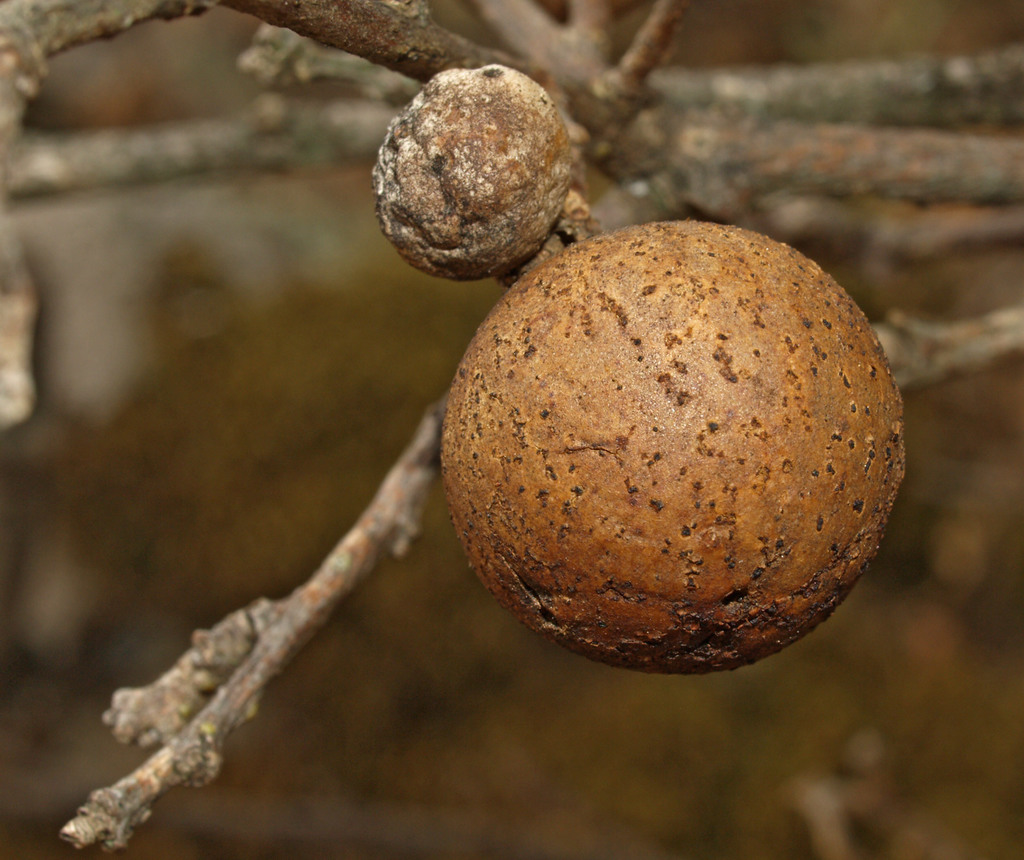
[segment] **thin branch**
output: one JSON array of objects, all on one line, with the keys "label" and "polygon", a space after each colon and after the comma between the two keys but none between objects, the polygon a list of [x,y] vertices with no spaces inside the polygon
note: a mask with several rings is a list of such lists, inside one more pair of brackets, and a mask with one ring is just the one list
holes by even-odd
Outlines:
[{"label": "thin branch", "polygon": [[[134,772],[112,786],[94,791],[75,819],[63,827],[61,837],[78,847],[99,842],[109,849],[124,848],[136,826],[147,818],[155,801],[176,785],[199,786],[211,781],[219,771],[225,737],[252,716],[257,699],[268,682],[282,670],[329,617],[338,602],[354,588],[386,552],[401,556],[418,531],[419,518],[428,489],[436,475],[443,401],[429,408],[408,447],[386,476],[370,505],[307,582],[279,602],[259,601],[248,612],[252,622],[227,619],[205,638],[207,648],[193,649],[177,664],[218,665],[218,674],[245,655],[228,680],[219,686],[206,705],[174,735],[175,723],[170,711],[194,706],[197,693],[196,679],[209,680],[203,670],[192,674],[192,680],[169,681],[167,676],[148,688],[131,692],[119,691],[105,719],[111,725],[126,727],[125,736],[144,739],[165,739],[165,745]],[[237,647],[249,637],[236,629],[250,623],[256,638],[250,651]],[[183,690],[182,701],[167,693],[173,689]],[[171,671],[186,679],[189,670],[177,668]],[[222,644],[229,653],[216,654]]]},{"label": "thin branch", "polygon": [[648,16],[635,35],[632,42],[615,66],[606,69],[586,87],[570,88],[570,95],[582,120],[597,142],[596,151],[605,148],[609,137],[613,137],[653,100],[654,94],[645,84],[647,77],[658,64],[664,60],[671,46],[672,39],[690,0],[657,0]]},{"label": "thin branch", "polygon": [[558,22],[532,0],[474,0],[474,4],[484,19],[508,46],[525,57],[534,65],[561,84],[584,85],[602,73],[608,65],[605,56],[607,44],[603,33],[596,33],[588,27],[576,27],[573,22],[563,25]]},{"label": "thin branch", "polygon": [[73,4],[63,0],[6,0],[0,7],[0,31],[4,53],[11,49],[16,57],[16,64],[27,78],[29,89],[33,88],[45,74],[44,64],[45,58],[78,45],[119,34],[141,22],[154,19],[172,19],[200,14],[217,5],[220,0],[77,0]]},{"label": "thin branch", "polygon": [[239,665],[250,653],[259,637],[276,618],[276,608],[270,600],[261,599],[246,608],[232,612],[210,630],[198,630],[193,633],[191,648],[182,655],[173,667],[151,685],[141,688],[121,688],[114,693],[111,707],[104,715],[103,720],[118,741],[146,747],[170,742],[208,702],[212,693],[230,678]]},{"label": "thin branch", "polygon": [[139,22],[154,18],[170,18],[199,13],[216,4],[215,0],[82,0],[73,4],[62,0],[8,0],[0,5],[0,430],[25,419],[31,413],[36,395],[30,364],[36,313],[34,289],[24,262],[21,245],[13,229],[7,210],[8,161],[11,148],[20,133],[26,101],[35,95],[46,72],[46,58],[67,48],[124,31]]},{"label": "thin branch", "polygon": [[351,84],[362,98],[396,104],[403,104],[411,99],[419,89],[418,84],[410,78],[343,51],[326,47],[288,30],[263,24],[257,29],[250,47],[239,57],[238,64],[240,70],[253,76],[265,86],[309,83],[318,80],[332,80]]},{"label": "thin branch", "polygon": [[613,7],[612,0],[568,0],[567,7],[567,22],[573,28],[588,33],[593,40],[605,44],[607,40],[607,30],[613,18]]},{"label": "thin branch", "polygon": [[[955,201],[1004,203],[1024,201],[1024,141],[1010,137],[961,135],[953,133],[761,122],[727,123],[719,115],[676,118],[677,133],[644,120],[616,144],[621,154],[610,166],[633,188],[648,189],[648,202],[656,205],[648,217],[675,217],[693,206],[717,218],[746,219],[752,206],[767,204],[774,193],[832,195],[873,194],[922,202]],[[338,163],[374,156],[394,110],[367,102],[341,101],[322,106],[306,105],[268,94],[236,118],[186,122],[147,129],[80,132],[58,137],[29,137],[13,150],[9,193],[19,197],[122,184],[157,181],[214,171],[285,168]],[[1016,221],[1008,215],[999,219],[1004,234]],[[931,227],[915,231],[927,242]],[[670,122],[673,118],[656,110],[651,113]]]},{"label": "thin branch", "polygon": [[1002,126],[1024,123],[1024,45],[1014,44],[994,51],[948,58],[920,56],[889,60],[863,60],[814,64],[705,70],[658,69],[649,81],[677,111],[712,107],[764,116],[819,122],[838,122],[904,126],[961,127],[972,124]]},{"label": "thin branch", "polygon": [[151,182],[226,171],[269,170],[339,164],[356,159],[373,159],[395,111],[386,105],[361,101],[341,101],[322,104],[302,104],[271,93],[258,98],[251,108],[235,118],[174,123],[143,129],[88,131],[62,135],[28,136],[15,147],[11,160],[9,190],[12,196],[25,197]]},{"label": "thin branch", "polygon": [[903,388],[915,388],[936,383],[953,375],[982,369],[1007,356],[1024,352],[1024,303],[994,311],[973,319],[944,322],[934,322],[916,319],[898,311],[891,312],[884,323],[877,324],[875,328],[892,367],[897,383]]},{"label": "thin branch", "polygon": [[893,211],[879,211],[879,207],[858,207],[839,200],[816,198],[787,198],[742,220],[742,224],[792,244],[815,243],[829,248],[829,253],[858,261],[872,280],[885,281],[900,263],[928,259],[960,252],[1017,245],[1024,241],[1024,206],[980,207],[954,206],[908,212],[900,205]]},{"label": "thin branch", "polygon": [[734,219],[777,192],[841,197],[874,195],[923,203],[954,202],[997,204],[1024,202],[1024,139],[964,134],[943,131],[876,128],[730,117],[714,112],[677,113],[663,105],[644,112],[632,126],[608,145],[612,153],[604,165],[619,181],[645,181],[666,214],[685,212],[689,205],[717,218]]},{"label": "thin branch", "polygon": [[341,49],[418,80],[425,81],[438,72],[453,67],[477,67],[495,62],[522,69],[523,65],[508,54],[483,47],[451,32],[434,22],[424,0],[304,0],[300,3],[283,0],[223,0],[223,5],[254,16],[269,24],[285,28],[329,46]]},{"label": "thin branch", "polygon": [[0,195],[0,431],[24,420],[31,414],[35,401],[35,386],[31,365],[33,338],[37,309],[37,299],[25,265],[21,247],[11,223],[5,200]]},{"label": "thin branch", "polygon": [[665,58],[671,46],[672,40],[685,11],[689,4],[689,0],[656,0],[651,12],[635,35],[632,42],[617,64],[616,71],[619,79],[618,83],[626,90],[638,90],[644,83],[647,77]]}]

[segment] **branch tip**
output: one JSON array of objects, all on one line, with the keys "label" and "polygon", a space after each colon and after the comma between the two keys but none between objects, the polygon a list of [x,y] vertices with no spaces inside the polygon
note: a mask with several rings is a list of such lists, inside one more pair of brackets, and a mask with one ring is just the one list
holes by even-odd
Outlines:
[{"label": "branch tip", "polygon": [[[203,786],[217,776],[223,761],[222,747],[230,732],[255,716],[262,691],[327,620],[333,608],[370,571],[384,552],[405,548],[415,535],[428,489],[437,472],[444,400],[429,407],[409,445],[388,473],[368,507],[308,581],[279,602],[261,599],[229,616],[209,630],[195,633],[192,646],[167,673],[147,688],[118,691],[104,719],[122,740],[164,743],[142,766],[110,787],[94,791],[73,820],[62,829],[61,837],[77,847],[98,843],[109,849],[124,848],[135,827],[147,819],[156,800],[176,785]],[[212,693],[207,689],[212,681],[219,685]]]}]

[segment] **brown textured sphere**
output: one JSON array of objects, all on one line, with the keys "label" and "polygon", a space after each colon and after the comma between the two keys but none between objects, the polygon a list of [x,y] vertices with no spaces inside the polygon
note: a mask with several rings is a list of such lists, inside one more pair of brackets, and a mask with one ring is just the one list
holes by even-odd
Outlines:
[{"label": "brown textured sphere", "polygon": [[528,626],[574,651],[610,664],[661,672],[700,672],[733,668],[777,651],[825,619],[847,594],[877,548],[904,470],[902,402],[882,350],[861,310],[826,273],[792,248],[748,231],[693,221],[642,225],[583,241],[532,271],[505,294],[482,324],[462,360],[449,396],[442,446],[443,479],[454,525],[476,572],[501,603]]},{"label": "brown textured sphere", "polygon": [[542,245],[561,210],[569,186],[571,160],[567,131],[547,91],[529,77],[509,68],[493,65],[474,70],[452,70],[436,74],[390,126],[373,173],[378,219],[385,234],[409,264],[435,275],[456,279],[474,279],[503,274],[533,256]]}]

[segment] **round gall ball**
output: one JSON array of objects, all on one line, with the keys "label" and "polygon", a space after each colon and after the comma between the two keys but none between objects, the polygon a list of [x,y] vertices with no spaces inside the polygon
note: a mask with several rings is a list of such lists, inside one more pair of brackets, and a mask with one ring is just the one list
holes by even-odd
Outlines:
[{"label": "round gall ball", "polygon": [[461,280],[505,274],[534,255],[545,241],[562,208],[570,180],[570,151],[567,131],[548,93],[530,78],[512,69],[494,65],[479,69],[446,71],[434,76],[390,126],[373,172],[378,219],[386,236],[409,264],[434,275]]},{"label": "round gall ball", "polygon": [[458,369],[449,397],[442,446],[443,477],[453,523],[474,568],[498,601],[531,628],[574,651],[607,663],[650,671],[697,672],[734,668],[771,654],[808,632],[835,609],[874,555],[904,471],[902,402],[881,347],[860,309],[818,266],[788,246],[742,229],[692,222],[643,225],[586,240],[534,269],[507,292],[480,327]]}]

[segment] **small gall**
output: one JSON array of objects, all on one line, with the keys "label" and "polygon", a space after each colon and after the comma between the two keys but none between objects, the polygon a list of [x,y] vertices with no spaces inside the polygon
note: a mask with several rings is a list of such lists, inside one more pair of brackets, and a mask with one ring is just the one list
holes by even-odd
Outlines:
[{"label": "small gall", "polygon": [[458,69],[437,73],[390,125],[373,171],[377,218],[384,233],[408,263],[431,274],[459,281],[503,275],[531,258],[542,246],[562,209],[570,182],[571,157],[567,130],[548,92],[530,78],[512,69],[494,65],[474,70]]}]

